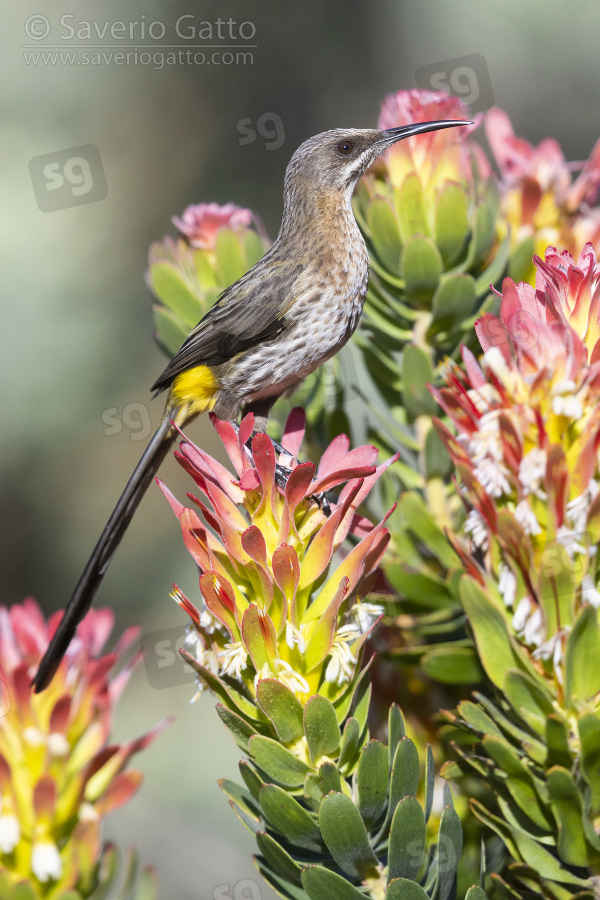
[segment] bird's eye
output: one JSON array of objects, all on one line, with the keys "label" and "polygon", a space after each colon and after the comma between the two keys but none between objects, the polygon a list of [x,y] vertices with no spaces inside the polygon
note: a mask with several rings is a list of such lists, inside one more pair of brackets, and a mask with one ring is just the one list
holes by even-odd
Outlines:
[{"label": "bird's eye", "polygon": [[339,142],[337,146],[337,151],[342,155],[348,155],[352,153],[354,149],[354,143],[348,140],[344,140]]}]

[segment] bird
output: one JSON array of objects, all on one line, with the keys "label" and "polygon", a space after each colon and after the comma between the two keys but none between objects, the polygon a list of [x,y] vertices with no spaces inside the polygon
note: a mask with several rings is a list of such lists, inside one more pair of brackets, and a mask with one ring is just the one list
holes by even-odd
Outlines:
[{"label": "bird", "polygon": [[36,693],[47,687],[67,650],[77,626],[90,607],[115,550],[143,496],[180,431],[203,411],[236,424],[241,413],[254,412],[254,432],[265,431],[269,410],[278,397],[291,394],[304,378],[342,349],[358,325],[366,295],[369,270],[368,251],[352,210],[351,198],[356,182],[382,153],[398,141],[434,130],[471,124],[455,119],[423,122],[386,129],[333,129],[308,138],[294,153],[285,171],[282,221],[277,239],[255,266],[224,291],[191,332],[150,390],[168,391],[165,414],[122,493],[86,565],[31,683]]}]

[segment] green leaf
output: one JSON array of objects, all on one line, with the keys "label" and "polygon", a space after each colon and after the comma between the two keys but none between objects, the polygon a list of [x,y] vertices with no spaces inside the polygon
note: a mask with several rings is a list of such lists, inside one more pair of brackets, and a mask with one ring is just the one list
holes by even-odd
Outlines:
[{"label": "green leaf", "polygon": [[456,566],[459,561],[444,532],[436,523],[430,511],[425,504],[422,497],[415,491],[410,491],[402,494],[399,501],[398,512],[411,531],[420,540],[424,543],[441,566],[448,569]]},{"label": "green leaf", "polygon": [[406,295],[409,303],[425,309],[431,308],[433,297],[438,287],[443,268],[441,256],[436,246],[428,237],[414,236],[406,243],[403,251],[401,264],[402,274],[406,287]]},{"label": "green leaf", "polygon": [[338,762],[339,767],[341,768],[349,764],[357,754],[360,743],[361,728],[357,720],[351,717],[347,720],[343,731]]},{"label": "green leaf", "polygon": [[303,735],[303,715],[304,709],[301,703],[289,688],[281,682],[275,679],[262,679],[257,686],[257,702],[265,713],[273,723],[280,741],[287,743],[297,740]]},{"label": "green leaf", "polygon": [[505,618],[475,580],[465,575],[460,582],[460,594],[463,605],[473,631],[480,659],[486,673],[494,685],[501,688],[509,671],[515,668],[522,668],[520,655],[518,655],[510,636]]},{"label": "green leaf", "polygon": [[457,869],[462,853],[463,842],[461,821],[453,806],[447,804],[442,813],[439,829],[437,855],[438,881],[437,900],[447,900],[453,887]]},{"label": "green leaf", "polygon": [[479,658],[473,648],[451,647],[446,648],[442,645],[435,648],[424,655],[421,661],[421,668],[429,677],[446,684],[472,684],[483,681],[484,674],[479,662]]},{"label": "green leaf", "polygon": [[332,762],[327,761],[321,764],[318,771],[318,778],[322,797],[331,791],[341,792],[342,788],[340,774],[337,766]]},{"label": "green leaf", "polygon": [[197,322],[202,314],[202,305],[199,299],[192,291],[180,273],[173,265],[166,262],[157,262],[151,266],[148,273],[151,288],[163,305],[169,309],[184,322],[192,321]]},{"label": "green leaf", "polygon": [[276,873],[271,867],[266,864],[262,858],[254,856],[253,860],[256,867],[263,878],[276,894],[284,900],[306,900],[306,892],[300,887]]},{"label": "green leaf", "polygon": [[340,732],[334,707],[326,698],[320,695],[315,695],[309,699],[304,708],[304,732],[306,736],[311,761],[315,764],[323,756],[333,756],[337,751],[340,744]]},{"label": "green leaf", "polygon": [[308,811],[304,809],[297,800],[280,787],[270,784],[265,784],[260,790],[260,801],[264,816],[273,827],[280,832],[288,843],[316,852],[322,852],[323,848],[318,825]]},{"label": "green leaf", "polygon": [[521,761],[516,752],[505,740],[487,737],[483,741],[483,746],[486,752],[496,764],[505,778],[505,787],[518,806],[541,831],[549,831],[552,827],[552,821],[546,809],[542,806],[530,771]]},{"label": "green leaf", "polygon": [[370,740],[362,750],[357,769],[358,808],[367,828],[372,829],[385,809],[390,765],[387,748],[380,742],[376,740]]},{"label": "green leaf", "polygon": [[419,176],[415,173],[411,173],[404,180],[401,186],[395,190],[395,203],[398,216],[402,241],[405,245],[415,234],[425,235],[429,234],[423,199],[423,189]]},{"label": "green leaf", "polygon": [[248,760],[242,759],[238,764],[238,768],[246,786],[255,800],[258,801],[259,797],[260,789],[264,783],[257,773],[253,765]]},{"label": "green leaf", "polygon": [[254,231],[249,229],[245,234],[244,238],[247,267],[250,268],[254,265],[261,259],[265,252],[265,245],[262,238]]},{"label": "green leaf", "polygon": [[566,725],[562,718],[553,713],[548,716],[546,720],[545,735],[547,750],[547,755],[546,764],[548,768],[551,765],[561,765],[569,769],[573,760],[569,740],[569,733]]},{"label": "green leaf", "polygon": [[426,772],[425,776],[426,786],[426,791],[425,808],[424,812],[426,822],[428,822],[430,817],[433,805],[435,781],[435,773],[433,753],[431,744],[427,744],[426,759]]},{"label": "green leaf", "polygon": [[302,884],[310,900],[358,900],[365,900],[365,895],[341,876],[321,866],[312,865],[305,867],[302,871]]},{"label": "green leaf", "polygon": [[300,867],[292,857],[281,846],[272,836],[264,832],[259,831],[256,835],[257,844],[260,851],[269,865],[281,876],[298,885],[301,885],[301,871]]},{"label": "green leaf", "polygon": [[488,900],[487,894],[485,892],[479,885],[474,885],[470,887],[465,896],[465,900]]},{"label": "green leaf", "polygon": [[365,825],[359,811],[350,798],[342,793],[331,793],[324,798],[321,804],[319,815],[319,822],[323,839],[336,862],[347,875],[363,879],[373,874],[378,862],[370,845]]},{"label": "green leaf", "polygon": [[256,735],[249,739],[249,752],[258,767],[266,773],[268,777],[281,784],[288,787],[299,787],[303,784],[306,774],[310,771],[310,767],[284,748],[276,741],[260,735]]},{"label": "green leaf", "polygon": [[431,361],[427,353],[422,349],[413,344],[409,344],[404,348],[402,365],[403,379],[403,402],[409,422],[421,415],[435,415],[437,411],[437,405],[427,386],[434,381],[434,374]]},{"label": "green leaf", "polygon": [[517,859],[521,859],[544,878],[554,881],[585,886],[585,882],[565,869],[556,858],[537,841],[517,830],[508,826],[505,821],[492,814],[479,802],[475,800],[471,800],[470,806],[477,818],[494,831],[501,837],[510,853]]},{"label": "green leaf", "polygon": [[523,281],[528,281],[528,277],[531,272],[533,267],[532,258],[535,252],[535,245],[533,236],[524,239],[516,248],[511,251],[509,259],[508,276],[516,283]]},{"label": "green leaf", "polygon": [[495,216],[485,203],[478,206],[476,213],[474,232],[474,239],[472,239],[472,254],[470,253],[472,260],[472,264],[476,264],[486,258],[493,242],[495,238],[496,226]]},{"label": "green leaf", "polygon": [[155,338],[163,350],[170,356],[174,355],[189,334],[189,330],[176,315],[169,310],[155,304],[152,309],[155,328]]},{"label": "green leaf", "polygon": [[227,287],[235,282],[246,272],[247,268],[242,255],[240,241],[238,235],[230,229],[223,228],[218,231],[216,239],[216,252],[218,269],[220,274],[219,280],[223,287]]},{"label": "green leaf", "polygon": [[429,896],[419,884],[404,878],[400,877],[390,882],[387,888],[385,896],[385,900],[430,900]]},{"label": "green leaf", "polygon": [[241,716],[219,703],[215,707],[220,718],[231,732],[236,743],[244,752],[248,752],[248,742],[249,738],[258,732]]},{"label": "green leaf", "polygon": [[435,429],[431,428],[427,433],[425,440],[424,456],[425,468],[425,476],[428,481],[434,478],[446,479],[453,473],[453,463],[443,442]]},{"label": "green leaf", "polygon": [[576,705],[576,700],[585,701],[592,697],[598,692],[600,684],[600,632],[598,627],[597,614],[593,606],[587,605],[581,609],[576,619],[567,641],[565,665],[565,698],[567,705]]},{"label": "green leaf", "polygon": [[432,321],[428,330],[428,337],[438,333],[451,331],[461,325],[474,309],[476,297],[475,282],[471,276],[465,273],[446,277],[440,284],[433,297],[432,308]]},{"label": "green leaf", "polygon": [[371,233],[371,241],[376,252],[383,265],[394,275],[400,275],[400,260],[402,245],[394,212],[389,203],[386,199],[375,197],[370,203],[367,216],[368,226]]},{"label": "green leaf", "polygon": [[550,769],[547,773],[547,782],[552,804],[552,809],[557,820],[558,828],[558,839],[557,848],[560,859],[571,865],[582,867],[588,866],[600,860],[600,854],[589,846],[583,824],[584,812],[582,794],[572,775],[567,769],[557,766]]},{"label": "green leaf", "polygon": [[[522,716],[529,714],[541,725],[541,733],[543,733],[546,717],[554,711],[551,693],[540,678],[536,679],[529,675],[518,670],[510,670],[507,675],[504,684],[504,691],[509,701],[518,714]],[[529,717],[525,721],[530,722]],[[535,729],[540,731],[540,727]]]},{"label": "green leaf", "polygon": [[590,797],[591,813],[596,816],[600,810],[600,718],[597,713],[588,712],[580,717],[578,723],[578,728],[581,744],[581,766],[583,776],[590,788]]},{"label": "green leaf", "polygon": [[405,736],[398,744],[393,762],[391,775],[388,819],[391,820],[397,804],[403,797],[408,796],[416,797],[419,781],[419,761],[417,749],[413,741]]},{"label": "green leaf", "polygon": [[435,241],[440,252],[446,269],[455,262],[464,246],[469,231],[468,212],[468,197],[467,190],[461,185],[454,183],[449,183],[440,192],[437,199],[435,211]]},{"label": "green leaf", "polygon": [[391,703],[388,716],[388,745],[390,768],[399,742],[406,734],[403,717],[400,709],[396,703]]},{"label": "green leaf", "polygon": [[426,826],[424,813],[417,799],[409,796],[400,801],[392,818],[389,841],[388,862],[389,867],[388,884],[392,879],[400,877],[415,881],[426,857]]}]

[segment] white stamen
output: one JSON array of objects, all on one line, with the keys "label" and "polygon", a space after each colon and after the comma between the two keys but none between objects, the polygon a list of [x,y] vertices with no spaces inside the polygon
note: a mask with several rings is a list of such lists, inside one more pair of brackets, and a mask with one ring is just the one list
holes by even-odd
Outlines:
[{"label": "white stamen", "polygon": [[542,529],[527,499],[523,499],[517,506],[514,511],[514,518],[522,527],[526,534],[537,535],[542,533]]},{"label": "white stamen", "polygon": [[31,858],[31,867],[33,872],[38,880],[44,883],[51,879],[58,880],[62,874],[62,863],[58,849],[55,843],[47,839],[38,842],[33,846]]},{"label": "white stamen", "polygon": [[512,608],[514,603],[517,585],[517,579],[512,571],[505,563],[500,562],[498,569],[499,573],[499,590],[507,607]]}]

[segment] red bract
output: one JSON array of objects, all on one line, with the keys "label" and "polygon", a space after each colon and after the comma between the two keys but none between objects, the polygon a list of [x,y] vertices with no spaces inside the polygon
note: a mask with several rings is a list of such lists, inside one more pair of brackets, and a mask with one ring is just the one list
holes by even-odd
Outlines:
[{"label": "red bract", "polygon": [[[32,692],[31,679],[62,615],[58,611],[46,622],[37,603],[30,598],[10,608],[0,607],[0,676],[4,693],[0,730],[0,869],[16,881],[27,879],[36,886],[50,882],[59,894],[79,885],[90,885],[100,856],[100,822],[103,815],[127,801],[141,784],[141,773],[126,768],[132,755],[147,747],[164,727],[165,722],[137,740],[121,745],[109,744],[113,708],[141,654],[135,653],[126,664],[121,664],[139,633],[138,627],[126,630],[112,653],[99,656],[112,629],[114,617],[110,609],[91,610],[77,628],[77,632],[49,687],[39,695]],[[109,673],[119,662],[121,670],[112,678]]]},{"label": "red bract", "polygon": [[[185,544],[199,567],[203,604],[200,611],[176,589],[175,598],[191,617],[194,640],[189,640],[200,676],[210,685],[215,676],[242,681],[253,696],[259,679],[272,677],[281,681],[304,702],[317,690],[334,697],[355,674],[358,652],[381,609],[363,603],[358,614],[359,601],[369,576],[376,570],[390,537],[382,522],[374,527],[356,511],[387,466],[397,457],[375,467],[377,448],[367,445],[350,450],[347,436],[338,436],[325,451],[317,468],[312,462],[299,463],[296,457],[304,434],[304,413],[296,408],[289,417],[281,443],[288,455],[281,460],[291,471],[284,490],[277,485],[275,448],[268,435],[260,433],[253,436],[251,453],[245,444],[253,432],[253,415],[246,415],[238,431],[229,423],[212,419],[231,461],[234,473],[187,440],[182,441],[177,458],[198,485],[201,496],[189,495],[196,509],[184,507],[160,484],[180,522]],[[344,485],[327,518],[313,495]],[[335,566],[334,560],[349,533],[362,538]]]}]

